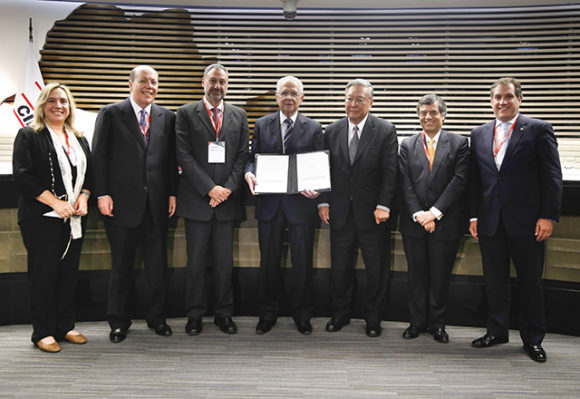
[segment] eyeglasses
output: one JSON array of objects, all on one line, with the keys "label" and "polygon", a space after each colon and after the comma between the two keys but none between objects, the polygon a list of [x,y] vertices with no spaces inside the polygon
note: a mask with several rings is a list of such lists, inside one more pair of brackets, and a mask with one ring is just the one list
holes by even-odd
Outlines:
[{"label": "eyeglasses", "polygon": [[282,92],[277,92],[278,95],[283,98],[289,96],[294,98],[298,98],[302,96],[302,93],[299,93],[294,91],[288,92],[290,91],[284,91]]},{"label": "eyeglasses", "polygon": [[346,97],[345,99],[345,103],[350,104],[355,103],[359,105],[366,104],[368,101],[369,100],[363,97],[355,97],[357,98],[350,97]]}]

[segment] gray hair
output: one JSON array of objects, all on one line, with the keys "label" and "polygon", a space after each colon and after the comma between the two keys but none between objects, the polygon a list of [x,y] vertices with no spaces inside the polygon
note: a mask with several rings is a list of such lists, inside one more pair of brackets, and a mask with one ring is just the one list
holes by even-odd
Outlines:
[{"label": "gray hair", "polygon": [[279,92],[281,88],[286,82],[291,81],[295,82],[298,86],[300,94],[303,94],[303,84],[300,79],[294,76],[290,75],[280,78],[277,82],[276,87],[276,91]]},{"label": "gray hair", "polygon": [[227,68],[221,64],[217,63],[209,65],[205,68],[203,77],[206,78],[206,77],[211,71],[215,69],[219,69],[223,71],[229,76],[229,74]]},{"label": "gray hair", "polygon": [[430,93],[425,95],[419,100],[419,101],[417,105],[417,113],[419,113],[419,110],[421,106],[425,105],[429,105],[437,103],[439,110],[440,113],[444,116],[446,116],[447,108],[446,104],[443,99],[434,93]]},{"label": "gray hair", "polygon": [[368,80],[359,78],[355,79],[348,82],[345,89],[345,95],[351,86],[362,86],[368,88],[369,98],[373,100],[373,89],[372,85]]}]

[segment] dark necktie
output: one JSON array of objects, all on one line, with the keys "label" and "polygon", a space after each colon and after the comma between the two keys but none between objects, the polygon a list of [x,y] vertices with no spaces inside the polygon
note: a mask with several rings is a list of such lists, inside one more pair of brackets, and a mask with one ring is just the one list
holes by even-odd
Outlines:
[{"label": "dark necktie", "polygon": [[283,139],[283,152],[286,153],[286,150],[288,145],[288,141],[293,131],[292,120],[288,118],[284,122],[286,125],[284,134]]},{"label": "dark necktie", "polygon": [[148,143],[149,137],[149,133],[147,123],[147,113],[145,109],[140,110],[140,119],[139,124],[141,128],[142,134],[143,132],[145,142]]},{"label": "dark necktie", "polygon": [[211,109],[212,113],[212,117],[214,125],[216,132],[216,134],[219,134],[219,108],[215,107]]},{"label": "dark necktie", "polygon": [[358,132],[359,130],[358,126],[354,126],[353,131],[353,135],[351,139],[348,147],[349,149],[349,156],[351,164],[351,166],[354,162],[358,146],[359,140]]}]

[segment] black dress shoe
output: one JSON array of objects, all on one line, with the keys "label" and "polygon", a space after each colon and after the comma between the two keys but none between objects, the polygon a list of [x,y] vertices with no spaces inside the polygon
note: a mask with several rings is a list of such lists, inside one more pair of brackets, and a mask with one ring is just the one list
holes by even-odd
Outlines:
[{"label": "black dress shoe", "polygon": [[192,336],[199,335],[202,331],[202,319],[200,318],[195,319],[190,317],[187,322],[185,327],[185,331],[188,335]]},{"label": "black dress shoe", "polygon": [[232,319],[232,318],[228,316],[229,317],[217,317],[214,319],[214,323],[219,327],[221,331],[227,334],[233,334],[237,333],[237,329],[236,325]]},{"label": "black dress shoe", "polygon": [[508,342],[508,338],[502,338],[487,334],[485,334],[485,335],[473,341],[472,342],[472,347],[479,348],[484,348],[493,346],[497,344],[507,343]]},{"label": "black dress shoe", "polygon": [[122,342],[126,338],[128,331],[127,329],[123,328],[117,328],[112,330],[111,331],[109,337],[110,341],[114,343],[118,343]]},{"label": "black dress shoe", "polygon": [[381,335],[382,331],[380,324],[380,322],[367,322],[366,328],[365,331],[367,336],[373,338],[378,337]]},{"label": "black dress shoe", "polygon": [[310,335],[312,332],[312,326],[309,320],[301,320],[295,322],[298,332],[299,332],[304,335]]},{"label": "black dress shoe", "polygon": [[170,327],[166,322],[163,322],[154,328],[155,334],[162,336],[166,336],[167,337],[172,335],[172,331]]},{"label": "black dress shoe", "polygon": [[350,323],[350,318],[346,317],[342,316],[344,317],[332,317],[327,323],[325,329],[328,332],[336,332],[341,330],[342,328]]},{"label": "black dress shoe", "polygon": [[420,333],[420,329],[417,327],[413,325],[410,325],[404,332],[402,336],[405,339],[410,340],[408,339],[413,339],[418,337]]},{"label": "black dress shoe", "polygon": [[270,331],[275,324],[276,324],[276,320],[266,319],[262,319],[260,318],[258,323],[256,327],[256,333],[259,334],[264,334]]},{"label": "black dress shoe", "polygon": [[543,363],[547,361],[547,357],[546,353],[540,344],[536,345],[524,344],[523,346],[525,350],[531,359],[537,362]]},{"label": "black dress shoe", "polygon": [[430,330],[431,333],[435,341],[442,343],[449,343],[449,337],[445,330],[445,328],[435,328]]}]

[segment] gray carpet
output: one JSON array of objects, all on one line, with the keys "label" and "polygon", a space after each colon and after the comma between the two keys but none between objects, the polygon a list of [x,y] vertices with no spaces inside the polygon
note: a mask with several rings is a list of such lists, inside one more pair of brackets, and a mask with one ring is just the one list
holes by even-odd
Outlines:
[{"label": "gray carpet", "polygon": [[549,361],[543,365],[531,361],[523,351],[517,331],[511,331],[511,343],[485,349],[470,348],[470,341],[484,333],[483,329],[449,326],[447,330],[451,338],[450,344],[436,343],[428,333],[408,342],[400,337],[407,324],[396,322],[383,322],[383,336],[373,339],[365,337],[363,320],[354,320],[340,332],[328,333],[323,330],[327,319],[313,319],[314,333],[304,337],[296,331],[291,318],[281,318],[271,332],[264,335],[255,334],[256,317],[236,317],[239,333],[231,336],[221,333],[210,318],[204,319],[204,331],[197,337],[187,336],[184,331],[185,318],[168,320],[175,334],[171,337],[158,337],[141,321],[134,322],[127,340],[117,345],[108,341],[108,325],[104,322],[85,322],[77,324],[77,329],[85,334],[89,341],[86,345],[74,345],[64,341],[61,353],[51,354],[38,351],[29,340],[31,329],[29,325],[0,326],[0,398],[7,398],[280,398],[349,398],[358,399],[399,398],[532,399],[537,398],[580,399],[580,337],[549,334],[544,341]]}]

